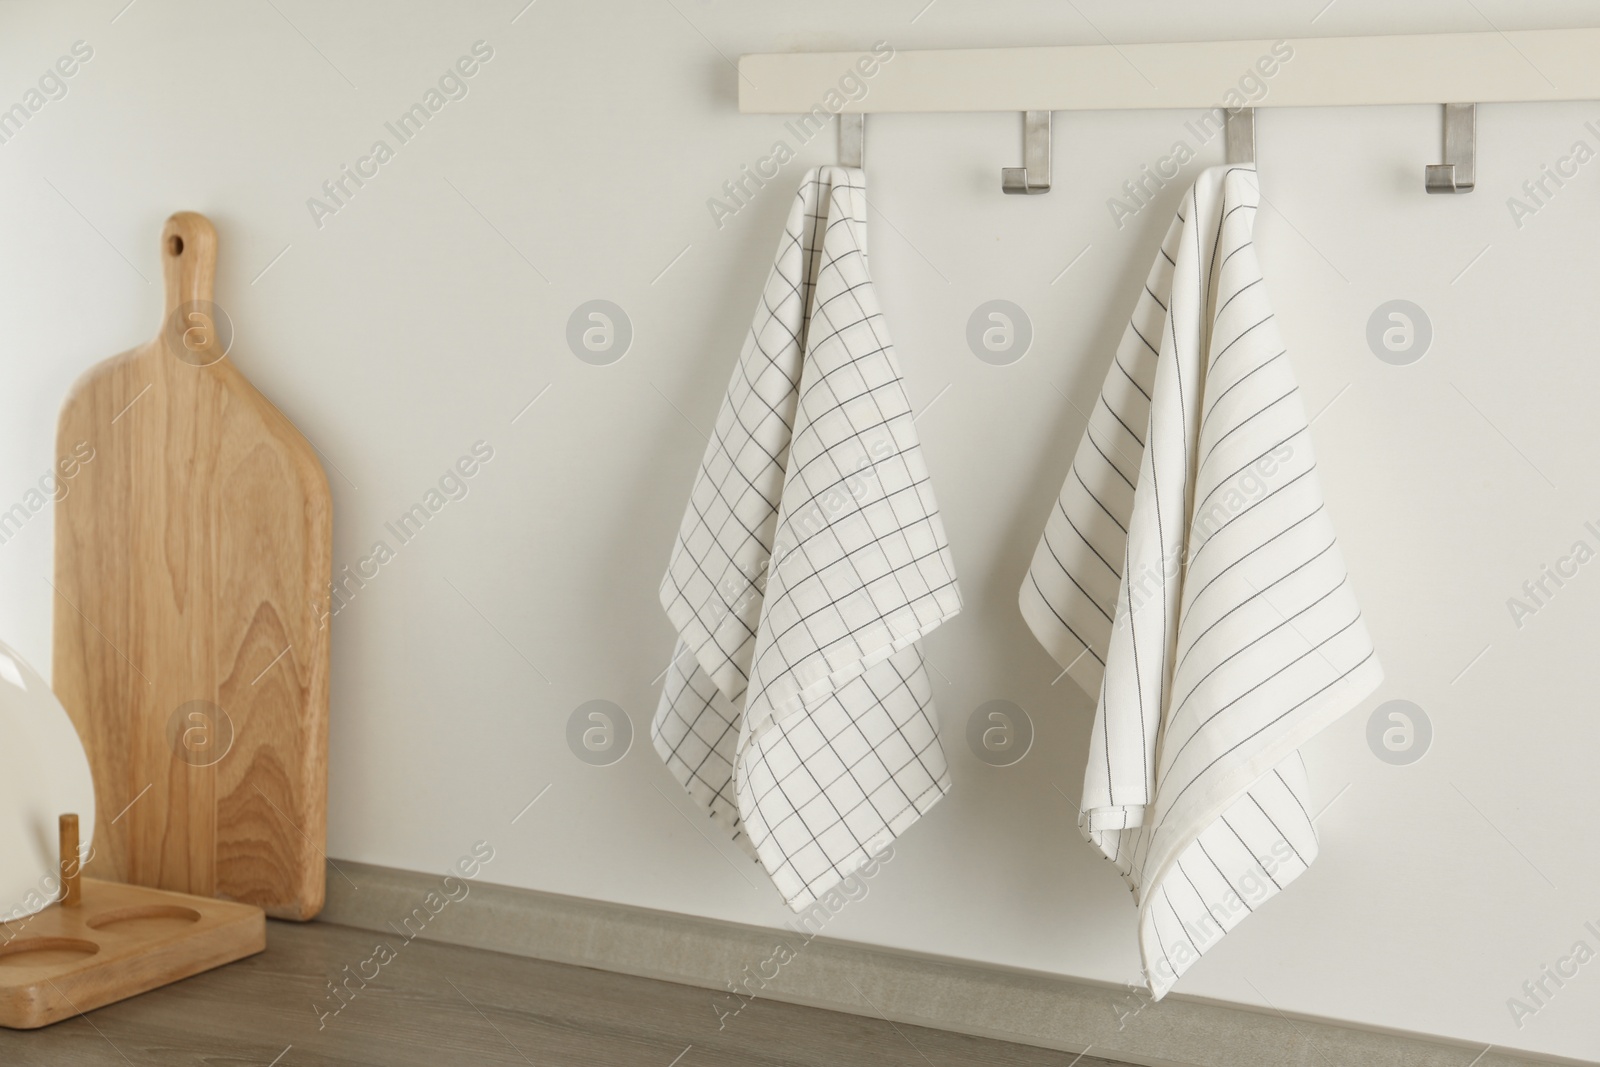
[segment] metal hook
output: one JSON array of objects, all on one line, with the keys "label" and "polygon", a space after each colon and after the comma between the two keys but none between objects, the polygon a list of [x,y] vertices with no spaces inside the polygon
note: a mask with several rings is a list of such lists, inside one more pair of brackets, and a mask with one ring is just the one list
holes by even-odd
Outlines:
[{"label": "metal hook", "polygon": [[1048,192],[1051,187],[1051,112],[1047,110],[1030,110],[1024,112],[1024,167],[1004,167],[1001,172],[1003,193],[1032,195]]},{"label": "metal hook", "polygon": [[1256,163],[1255,110],[1252,106],[1227,111],[1225,121],[1225,161],[1229,164],[1252,164]]},{"label": "metal hook", "polygon": [[865,140],[864,133],[865,113],[839,113],[838,118],[838,161],[840,166],[861,169],[864,165]]},{"label": "metal hook", "polygon": [[1475,104],[1445,104],[1443,108],[1444,163],[1425,167],[1425,188],[1428,193],[1463,193],[1472,191],[1475,184],[1476,147],[1475,142]]}]

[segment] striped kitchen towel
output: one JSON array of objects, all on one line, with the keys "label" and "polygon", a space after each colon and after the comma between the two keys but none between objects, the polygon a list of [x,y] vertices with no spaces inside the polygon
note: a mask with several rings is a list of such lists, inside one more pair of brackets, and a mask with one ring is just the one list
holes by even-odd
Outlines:
[{"label": "striped kitchen towel", "polygon": [[1036,638],[1097,703],[1079,821],[1083,834],[1113,862],[1135,895],[1144,975],[1156,999],[1221,936],[1306,869],[1318,852],[1299,747],[1370,693],[1383,678],[1318,486],[1307,418],[1266,293],[1251,236],[1260,192],[1254,167],[1226,166],[1202,172],[1171,226],[1116,354],[1021,590],[1020,608]]},{"label": "striped kitchen towel", "polygon": [[798,911],[832,888],[906,829],[950,788],[919,639],[961,609],[951,556],[917,438],[900,368],[867,270],[863,171],[825,166],[808,173],[790,211],[782,240],[701,464],[660,591],[661,602],[679,636],[652,729],[654,747],[692,798],[760,860],[788,904]]}]

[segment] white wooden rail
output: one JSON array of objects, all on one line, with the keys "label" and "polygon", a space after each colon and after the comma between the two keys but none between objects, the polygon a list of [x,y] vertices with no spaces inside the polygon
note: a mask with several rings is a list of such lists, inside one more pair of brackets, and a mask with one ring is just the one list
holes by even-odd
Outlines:
[{"label": "white wooden rail", "polygon": [[842,112],[898,112],[1051,111],[1234,106],[1285,107],[1600,99],[1600,28],[1495,32],[1177,43],[896,51],[888,61],[871,61],[871,76],[855,75],[865,94],[843,81],[872,50],[869,45],[855,52],[747,54],[739,60],[739,106],[742,113],[811,113],[831,90],[845,98]]}]

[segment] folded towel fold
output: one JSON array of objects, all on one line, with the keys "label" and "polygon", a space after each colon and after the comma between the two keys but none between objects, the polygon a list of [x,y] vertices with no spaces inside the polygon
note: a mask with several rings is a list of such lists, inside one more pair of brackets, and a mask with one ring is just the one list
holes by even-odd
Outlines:
[{"label": "folded towel fold", "polygon": [[954,568],[913,423],[912,412],[867,268],[864,175],[859,169],[824,166],[805,176],[695,481],[660,594],[678,638],[652,729],[655,748],[691,797],[760,860],[790,907],[802,909],[880,851],[948,791],[949,779],[918,639],[960,611]]},{"label": "folded towel fold", "polygon": [[1115,865],[1136,896],[1144,973],[1155,999],[1241,919],[1303,872],[1318,853],[1299,747],[1372,691],[1383,679],[1320,493],[1306,416],[1262,280],[1251,236],[1260,193],[1255,168],[1231,166],[1206,170],[1186,197],[1145,284],[1021,590],[1020,608],[1036,638],[1097,703],[1080,814],[1080,829]]}]

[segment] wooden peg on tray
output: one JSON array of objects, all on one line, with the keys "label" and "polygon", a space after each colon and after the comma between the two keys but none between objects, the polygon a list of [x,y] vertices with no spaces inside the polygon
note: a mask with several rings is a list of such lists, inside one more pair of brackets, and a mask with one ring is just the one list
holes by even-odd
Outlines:
[{"label": "wooden peg on tray", "polygon": [[79,818],[74,812],[59,816],[59,862],[62,887],[60,903],[65,907],[78,907],[81,903],[81,872]]}]

